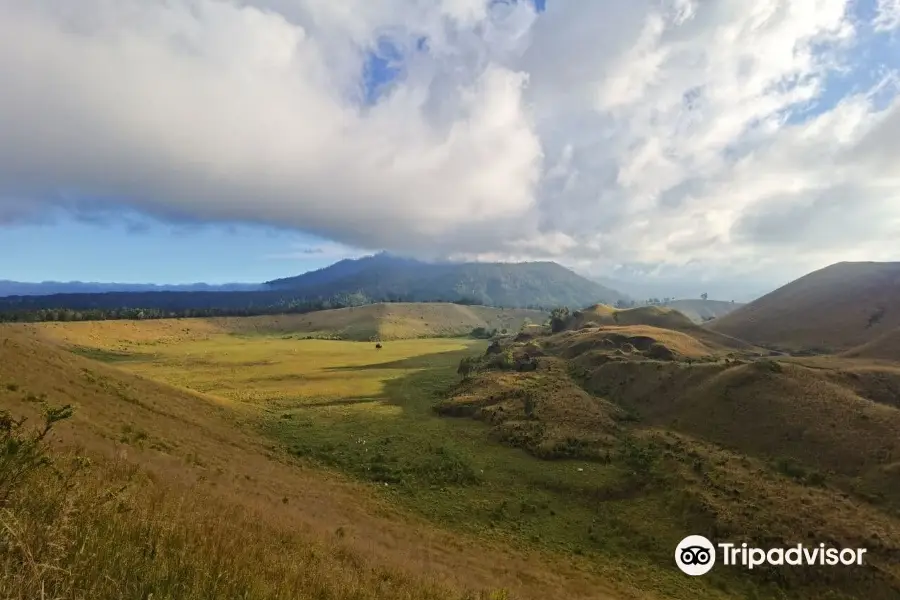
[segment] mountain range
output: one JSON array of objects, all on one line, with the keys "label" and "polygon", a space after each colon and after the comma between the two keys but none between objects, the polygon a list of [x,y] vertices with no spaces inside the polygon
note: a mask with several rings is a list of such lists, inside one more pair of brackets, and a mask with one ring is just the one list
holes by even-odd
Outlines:
[{"label": "mountain range", "polygon": [[7,280],[0,280],[0,297],[15,296],[41,296],[57,294],[95,294],[113,292],[224,292],[249,291],[261,291],[265,289],[264,284],[244,283],[209,284],[205,283],[176,284],[107,283],[73,281],[67,282],[54,281],[34,282],[23,282]]},{"label": "mountain range", "polygon": [[575,307],[631,301],[628,296],[582,276],[553,262],[509,263],[432,263],[381,253],[357,259],[346,259],[324,268],[299,275],[256,284],[158,286],[129,284],[56,283],[26,284],[5,281],[0,287],[0,309],[33,310],[57,308],[86,309],[109,309],[121,307],[134,307],[173,310],[208,308],[271,307],[295,303],[339,298],[339,304],[350,305],[386,301],[429,302],[440,301],[514,308],[571,306]]}]

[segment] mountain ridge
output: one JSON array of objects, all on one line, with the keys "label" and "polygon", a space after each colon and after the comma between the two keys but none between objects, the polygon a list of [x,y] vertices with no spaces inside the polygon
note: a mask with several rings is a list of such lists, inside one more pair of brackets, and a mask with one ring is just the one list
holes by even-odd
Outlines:
[{"label": "mountain ridge", "polygon": [[169,312],[199,309],[251,310],[268,312],[319,303],[325,307],[350,306],[380,302],[448,302],[512,308],[553,308],[559,306],[581,307],[596,304],[630,300],[626,295],[596,283],[556,263],[548,262],[518,263],[483,263],[425,262],[382,253],[357,259],[345,259],[320,269],[259,284],[227,284],[218,287],[191,283],[184,287],[129,284],[132,290],[111,289],[116,284],[105,284],[106,289],[85,293],[73,292],[49,294],[30,293],[0,297],[0,311],[31,311],[52,309],[107,310],[120,308],[161,309]]},{"label": "mountain ridge", "polygon": [[294,290],[318,296],[324,295],[362,293],[378,300],[390,299],[390,295],[401,295],[409,301],[439,300],[444,301],[470,300],[474,303],[486,305],[520,307],[528,305],[582,307],[600,302],[611,303],[629,299],[627,295],[586,278],[554,262],[545,261],[509,263],[449,262],[427,262],[383,253],[357,259],[340,261],[327,267],[295,276],[266,281],[265,285],[274,290]]}]

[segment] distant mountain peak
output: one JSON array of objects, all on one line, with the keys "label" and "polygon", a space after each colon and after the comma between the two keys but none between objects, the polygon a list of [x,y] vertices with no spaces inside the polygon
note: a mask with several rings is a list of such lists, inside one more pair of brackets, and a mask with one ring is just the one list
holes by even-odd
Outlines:
[{"label": "distant mountain peak", "polygon": [[306,296],[325,297],[337,294],[359,293],[375,301],[400,298],[411,301],[464,301],[497,306],[522,307],[536,306],[549,307],[560,306],[581,307],[603,302],[614,303],[619,300],[629,300],[626,295],[583,277],[555,262],[545,261],[511,263],[487,262],[424,261],[383,252],[364,257],[342,260],[330,266],[296,276],[269,281],[266,285],[278,290],[291,290]]}]

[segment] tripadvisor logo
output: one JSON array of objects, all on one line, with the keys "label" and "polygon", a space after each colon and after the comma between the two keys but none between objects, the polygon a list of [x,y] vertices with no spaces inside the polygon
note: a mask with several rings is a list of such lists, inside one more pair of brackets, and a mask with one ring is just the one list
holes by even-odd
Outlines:
[{"label": "tripadvisor logo", "polygon": [[707,538],[697,535],[692,535],[683,539],[678,545],[675,552],[676,565],[685,573],[692,576],[704,575],[712,569],[716,561],[716,554],[714,546]]},{"label": "tripadvisor logo", "polygon": [[802,544],[785,548],[776,548],[766,549],[751,547],[747,544],[719,543],[715,545],[704,536],[692,535],[683,539],[675,549],[675,561],[680,570],[688,575],[697,576],[708,573],[715,565],[718,557],[724,566],[740,566],[751,570],[759,566],[792,566],[809,565],[832,566],[842,565],[847,566],[862,565],[866,549],[842,548],[826,548],[824,543],[813,547],[807,547]]}]

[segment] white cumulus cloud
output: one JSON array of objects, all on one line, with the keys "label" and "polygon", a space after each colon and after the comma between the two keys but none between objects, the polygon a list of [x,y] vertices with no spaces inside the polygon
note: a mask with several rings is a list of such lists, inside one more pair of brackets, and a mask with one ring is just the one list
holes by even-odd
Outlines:
[{"label": "white cumulus cloud", "polygon": [[[550,258],[597,271],[612,265],[657,265],[718,273],[798,271],[849,258],[897,258],[888,244],[900,231],[900,113],[895,74],[899,53],[866,51],[889,45],[900,18],[897,0],[880,0],[873,15],[861,16],[852,0],[656,0],[577,2],[550,0],[540,15],[527,0],[342,0],[31,0],[0,0],[0,227],[62,207],[84,213],[121,207],[176,221],[247,222],[293,228],[333,240],[337,247],[382,248],[396,252],[462,258]],[[366,103],[367,64],[371,52],[380,52],[396,74]]]}]

